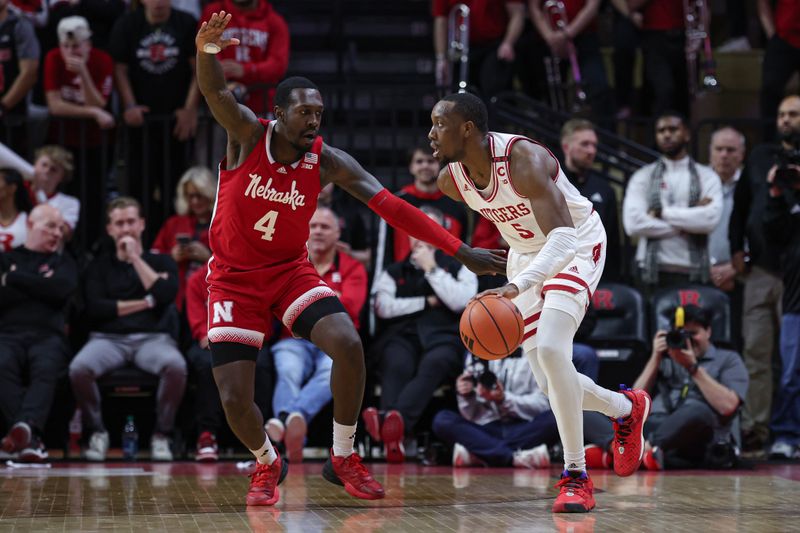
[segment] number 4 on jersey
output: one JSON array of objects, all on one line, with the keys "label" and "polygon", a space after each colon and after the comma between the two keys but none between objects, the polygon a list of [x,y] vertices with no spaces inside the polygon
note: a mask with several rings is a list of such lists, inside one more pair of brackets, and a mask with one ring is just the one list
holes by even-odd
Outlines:
[{"label": "number 4 on jersey", "polygon": [[253,229],[262,233],[262,239],[268,241],[272,240],[275,230],[275,225],[278,214],[278,211],[269,211],[260,219],[254,224]]}]

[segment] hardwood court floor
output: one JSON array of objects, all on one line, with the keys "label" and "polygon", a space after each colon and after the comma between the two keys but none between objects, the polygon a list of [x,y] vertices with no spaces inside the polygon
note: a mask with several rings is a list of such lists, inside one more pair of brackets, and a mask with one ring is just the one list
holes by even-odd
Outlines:
[{"label": "hardwood court floor", "polygon": [[90,465],[75,463],[55,463],[51,469],[0,469],[0,532],[13,531],[133,531],[206,532],[216,531],[359,532],[396,531],[433,532],[449,531],[464,532],[568,532],[649,531],[718,533],[734,531],[775,532],[800,531],[800,465],[761,466],[754,470],[730,473],[700,472],[640,473],[629,478],[619,478],[608,472],[593,473],[598,509],[586,515],[555,515],[550,512],[556,471],[427,468],[416,465],[370,465],[387,490],[387,498],[376,502],[359,501],[320,477],[321,463],[294,465],[281,489],[281,499],[274,508],[246,509],[243,504],[248,478],[234,463],[203,465],[191,463]]}]

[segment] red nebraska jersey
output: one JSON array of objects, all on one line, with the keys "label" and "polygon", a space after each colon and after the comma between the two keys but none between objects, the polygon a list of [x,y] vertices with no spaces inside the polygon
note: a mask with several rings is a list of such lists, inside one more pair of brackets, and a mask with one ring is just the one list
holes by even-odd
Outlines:
[{"label": "red nebraska jersey", "polygon": [[308,255],[306,245],[309,235],[309,221],[316,209],[321,183],[319,164],[323,141],[321,136],[317,137],[311,149],[292,165],[284,165],[273,160],[269,148],[276,121],[259,120],[265,128],[264,134],[241,166],[233,170],[225,170],[225,158],[220,164],[217,196],[209,232],[209,241],[215,267],[227,268],[240,271],[248,271],[304,258]]}]

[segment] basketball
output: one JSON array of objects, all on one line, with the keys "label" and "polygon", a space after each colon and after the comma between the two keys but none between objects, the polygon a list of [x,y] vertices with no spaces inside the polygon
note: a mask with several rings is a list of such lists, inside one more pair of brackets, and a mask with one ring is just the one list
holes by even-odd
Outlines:
[{"label": "basketball", "polygon": [[460,322],[460,333],[462,341],[470,352],[483,359],[489,360],[500,359],[515,351],[522,341],[524,332],[524,318],[514,303],[504,297],[493,294],[489,294],[469,302],[462,315]]}]

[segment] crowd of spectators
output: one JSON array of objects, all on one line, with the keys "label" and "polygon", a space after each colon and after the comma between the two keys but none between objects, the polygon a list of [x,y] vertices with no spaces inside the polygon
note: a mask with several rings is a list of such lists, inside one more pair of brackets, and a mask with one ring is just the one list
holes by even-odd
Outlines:
[{"label": "crowd of spectators", "polygon": [[[21,461],[46,461],[45,429],[59,380],[66,382],[82,419],[83,457],[97,462],[107,459],[111,441],[98,380],[122,367],[133,366],[158,377],[150,456],[157,461],[173,459],[179,407],[188,402],[196,418],[191,430],[197,461],[216,461],[226,425],[213,376],[206,329],[208,237],[217,185],[213,170],[192,164],[190,141],[196,134],[200,101],[194,77],[194,35],[199,21],[222,9],[233,14],[228,34],[242,41],[218,56],[235,97],[261,115],[273,107],[270,86],[284,77],[289,59],[289,26],[267,0],[223,0],[212,3],[143,0],[136,10],[113,0],[101,9],[78,2],[30,11],[0,0],[0,120],[20,153],[34,153],[31,176],[0,166],[0,382],[0,408],[6,433],[0,447]],[[474,1],[470,3],[470,84],[487,98],[517,83],[522,90],[546,100],[544,58],[577,56],[593,117],[604,126],[611,115],[628,116],[633,100],[631,50],[641,44],[659,159],[632,174],[622,195],[597,168],[598,129],[586,118],[568,119],[560,131],[560,168],[600,215],[609,237],[604,281],[633,283],[647,298],[663,287],[701,285],[724,291],[732,305],[732,333],[725,347],[712,344],[711,310],[688,307],[683,346],[667,347],[663,330],[654,334],[637,383],[655,393],[654,414],[647,427],[647,468],[712,465],[721,446],[764,451],[783,459],[800,458],[800,259],[797,160],[777,168],[775,153],[789,153],[800,145],[800,96],[782,97],[800,24],[788,3],[778,3],[777,12],[759,1],[759,14],[768,38],[761,110],[775,118],[779,141],[748,149],[741,131],[725,126],[709,136],[709,167],[690,157],[691,126],[681,3],[658,0],[613,1],[615,36],[613,92],[598,45],[599,0],[565,0],[566,26],[555,30],[542,1]],[[440,439],[451,451],[454,466],[482,465],[541,468],[549,466],[558,435],[545,391],[539,390],[523,357],[479,364],[463,347],[458,332],[459,313],[478,290],[503,280],[476,276],[446,255],[389,227],[326,188],[310,224],[309,259],[339,296],[368,345],[370,391],[363,417],[364,429],[391,463],[416,457],[421,433]],[[330,401],[331,359],[307,341],[294,338],[276,322],[257,359],[256,398],[271,439],[285,448],[290,462],[301,462],[314,420]],[[493,225],[442,194],[436,184],[439,165],[425,141],[409,148],[407,184],[395,192],[461,239],[486,248],[507,247]],[[611,421],[592,413],[586,415],[587,458],[593,468],[610,467]],[[454,75],[446,54],[446,19],[456,1],[431,1],[438,82]],[[38,86],[51,118],[45,146],[30,146],[23,120]],[[122,190],[116,192],[107,133],[124,124],[127,167]],[[575,366],[595,380],[599,361],[590,343],[574,345]],[[637,242],[634,265],[625,265],[629,238]],[[90,242],[75,242],[79,222],[86,225]],[[772,376],[774,354],[779,354],[781,374]]]}]

